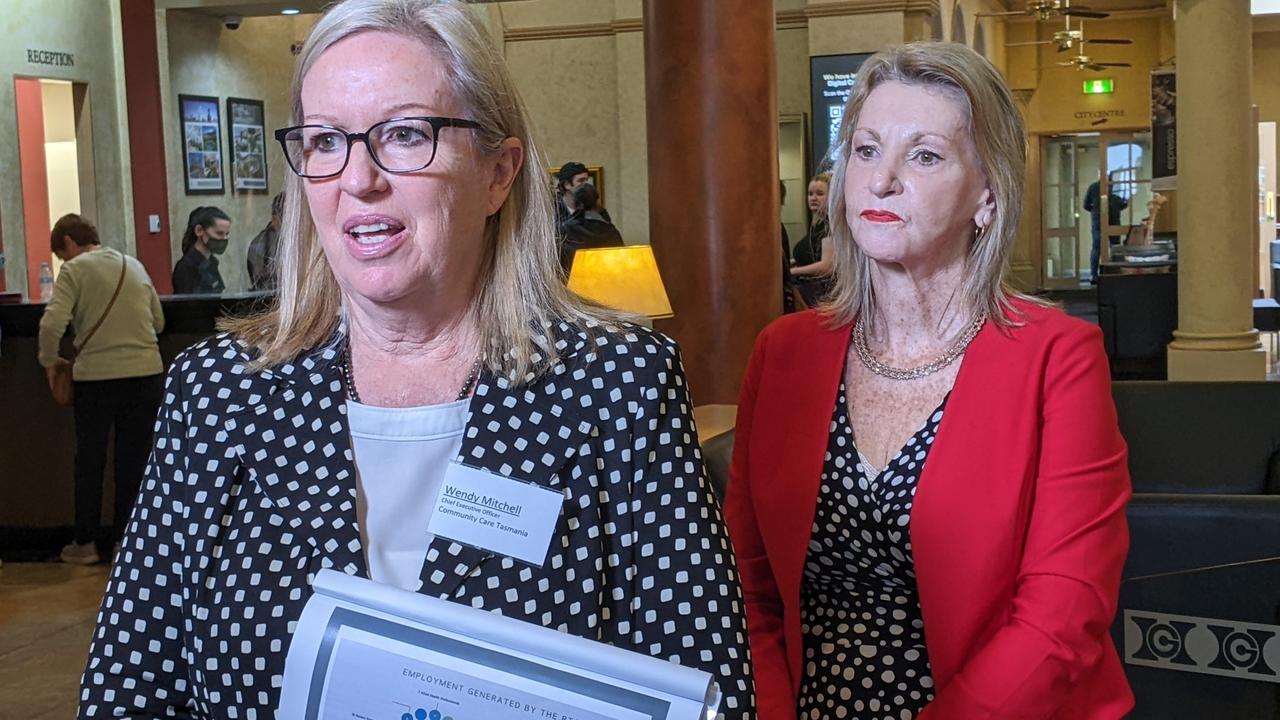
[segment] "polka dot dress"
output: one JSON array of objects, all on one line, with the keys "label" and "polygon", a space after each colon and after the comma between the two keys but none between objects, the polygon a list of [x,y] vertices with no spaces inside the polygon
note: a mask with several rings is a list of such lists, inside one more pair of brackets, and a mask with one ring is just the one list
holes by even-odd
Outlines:
[{"label": "polka dot dress", "polygon": [[911,720],[934,697],[909,535],[910,515],[917,482],[943,413],[945,399],[878,476],[855,448],[847,409],[845,388],[842,382],[834,410],[816,512],[802,584],[802,629],[805,657],[798,712],[803,720],[854,718],[858,720]]},{"label": "polka dot dress", "polygon": [[[103,600],[81,686],[79,719],[180,717],[192,720],[268,720],[275,719],[289,643],[317,573],[325,568],[368,577],[359,523],[355,464],[336,340],[292,363],[257,372],[246,367],[247,351],[234,337],[219,335],[182,353],[170,370],[146,480]],[[561,322],[534,340],[560,350],[558,360],[519,384],[485,372],[471,400],[458,460],[477,468],[558,491],[565,498],[541,568],[444,538],[431,539],[419,576],[419,592],[713,673],[723,694],[721,720],[755,717],[742,593],[719,504],[706,478],[678,347],[664,336],[632,325],[576,327]]]}]

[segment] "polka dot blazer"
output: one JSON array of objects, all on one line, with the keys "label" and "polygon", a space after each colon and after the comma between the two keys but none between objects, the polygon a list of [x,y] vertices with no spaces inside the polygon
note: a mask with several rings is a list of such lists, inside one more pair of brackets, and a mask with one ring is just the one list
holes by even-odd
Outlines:
[{"label": "polka dot blazer", "polygon": [[[322,567],[368,577],[357,521],[355,471],[336,350],[331,347],[269,371],[249,372],[245,347],[224,334],[187,349],[169,369],[154,452],[100,611],[82,684],[79,718],[168,717],[250,720],[274,717],[290,635]],[[754,702],[739,580],[719,508],[705,477],[678,348],[664,336],[633,326],[591,328],[590,334],[561,323],[553,334],[562,358],[549,371],[518,386],[486,373],[475,391],[459,460],[563,492],[565,503],[544,567],[538,569],[436,537],[429,547],[418,591],[709,671],[724,692],[723,718],[752,718]]]}]

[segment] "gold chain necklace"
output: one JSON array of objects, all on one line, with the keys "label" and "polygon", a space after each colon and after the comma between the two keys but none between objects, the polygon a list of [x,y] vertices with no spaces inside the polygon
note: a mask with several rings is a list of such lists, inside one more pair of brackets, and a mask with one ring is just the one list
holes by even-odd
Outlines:
[{"label": "gold chain necklace", "polygon": [[895,368],[880,361],[874,357],[867,345],[864,324],[861,315],[855,324],[852,335],[852,344],[863,366],[875,374],[894,380],[912,380],[924,377],[937,372],[950,364],[963,354],[985,322],[985,316],[980,313],[942,355],[927,363],[911,368]]}]

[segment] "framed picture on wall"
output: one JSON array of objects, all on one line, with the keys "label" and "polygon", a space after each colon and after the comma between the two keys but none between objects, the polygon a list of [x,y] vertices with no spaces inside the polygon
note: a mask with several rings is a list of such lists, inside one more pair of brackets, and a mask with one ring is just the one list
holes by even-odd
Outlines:
[{"label": "framed picture on wall", "polygon": [[[599,195],[599,203],[602,208],[605,204],[605,189],[603,185],[603,171],[602,166],[596,165],[586,165],[589,176],[589,180],[595,187]],[[561,166],[555,166],[548,169],[554,196],[558,197],[558,175]]]},{"label": "framed picture on wall", "polygon": [[180,124],[183,136],[183,168],[186,194],[223,194],[225,189],[221,150],[219,102],[216,97],[186,95],[179,95]]},{"label": "framed picture on wall", "polygon": [[229,139],[229,163],[233,192],[266,194],[268,190],[268,173],[266,155],[264,105],[262,101],[237,98],[227,98],[228,135]]}]

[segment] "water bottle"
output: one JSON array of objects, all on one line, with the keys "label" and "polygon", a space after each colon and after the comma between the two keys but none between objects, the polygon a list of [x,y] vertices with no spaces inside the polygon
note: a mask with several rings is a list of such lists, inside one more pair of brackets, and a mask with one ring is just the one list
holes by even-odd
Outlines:
[{"label": "water bottle", "polygon": [[39,295],[40,301],[46,303],[50,301],[52,297],[54,284],[54,279],[52,271],[48,262],[41,262],[38,279],[39,285]]}]

